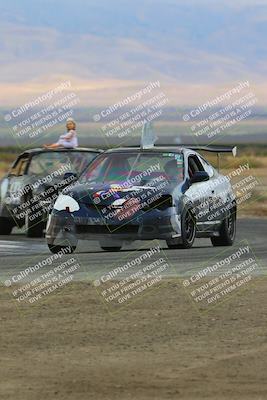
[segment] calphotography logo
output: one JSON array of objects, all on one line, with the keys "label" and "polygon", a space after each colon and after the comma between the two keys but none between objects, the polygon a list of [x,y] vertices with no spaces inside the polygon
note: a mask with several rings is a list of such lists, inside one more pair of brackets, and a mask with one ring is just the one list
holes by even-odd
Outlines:
[{"label": "calphotography logo", "polygon": [[172,268],[165,253],[160,247],[159,243],[152,241],[148,250],[142,247],[136,251],[128,253],[127,257],[123,257],[116,265],[110,266],[109,272],[105,273],[99,273],[93,283],[96,289],[98,294],[111,314],[121,311],[135,301],[139,300],[153,289],[159,288],[159,284],[162,284],[165,276],[172,273]]},{"label": "calphotography logo", "polygon": [[140,134],[141,131],[146,123],[152,122],[162,117],[164,110],[168,104],[169,100],[166,95],[161,89],[161,84],[159,80],[155,82],[151,82],[146,86],[137,92],[121,100],[117,103],[108,107],[108,108],[93,116],[94,122],[102,122],[103,124],[100,129],[105,139],[108,146],[112,147],[114,140],[120,144],[122,144],[132,137]]},{"label": "calphotography logo", "polygon": [[61,83],[47,92],[35,97],[4,115],[5,122],[8,123],[7,127],[9,131],[18,145],[23,148],[30,146],[43,140],[43,137],[49,135],[58,125],[64,123],[66,119],[74,116],[74,108],[79,104],[80,100],[76,93],[72,91],[72,85],[70,81],[66,81]]},{"label": "calphotography logo", "polygon": [[17,307],[22,307],[22,312],[25,311],[25,307],[32,305],[36,305],[48,299],[52,294],[54,295],[61,290],[66,287],[66,285],[73,281],[75,275],[82,268],[77,258],[78,257],[70,257],[69,254],[71,251],[71,244],[66,242],[64,247],[55,254],[48,256],[42,255],[33,257],[29,263],[25,265],[13,275],[9,275],[8,279],[5,280],[4,284],[9,290],[10,297],[13,299]]}]

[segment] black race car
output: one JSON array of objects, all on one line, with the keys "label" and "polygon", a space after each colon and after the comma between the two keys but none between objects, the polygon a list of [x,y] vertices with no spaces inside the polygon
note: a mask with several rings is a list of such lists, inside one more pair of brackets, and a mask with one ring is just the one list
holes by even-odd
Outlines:
[{"label": "black race car", "polygon": [[196,237],[210,238],[213,246],[228,246],[234,243],[236,228],[236,200],[228,178],[223,176],[198,153],[196,149],[217,152],[235,152],[235,148],[183,146],[154,146],[146,148],[122,148],[108,150],[96,158],[78,180],[74,188],[67,188],[59,196],[55,203],[47,224],[46,235],[48,246],[53,253],[65,248],[74,251],[79,239],[98,240],[102,249],[109,251],[119,251],[124,243],[136,240],[149,240],[153,239],[166,240],[168,248],[191,248]]},{"label": "black race car", "polygon": [[0,235],[6,235],[10,234],[14,226],[22,227],[26,225],[26,232],[29,237],[38,237],[42,236],[47,216],[53,203],[61,190],[75,181],[85,169],[88,165],[102,150],[84,148],[68,149],[61,148],[52,150],[46,149],[38,148],[25,151],[20,155],[13,164],[9,172],[0,182]]}]

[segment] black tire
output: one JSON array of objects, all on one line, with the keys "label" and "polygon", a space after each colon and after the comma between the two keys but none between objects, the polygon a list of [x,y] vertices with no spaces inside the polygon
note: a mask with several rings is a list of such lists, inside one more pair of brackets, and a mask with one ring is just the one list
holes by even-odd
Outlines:
[{"label": "black tire", "polygon": [[12,231],[13,227],[14,226],[12,221],[9,219],[4,217],[0,217],[0,235],[10,235]]},{"label": "black tire", "polygon": [[120,251],[122,247],[121,246],[111,247],[104,246],[100,246],[102,250],[110,252],[116,252]]},{"label": "black tire", "polygon": [[236,211],[234,207],[229,214],[223,221],[219,232],[219,236],[217,237],[211,237],[211,241],[213,246],[217,247],[218,246],[232,246],[234,242],[236,233]]},{"label": "black tire", "polygon": [[54,245],[48,244],[48,247],[51,252],[51,253],[56,254],[62,251],[66,252],[65,253],[65,254],[69,254],[73,253],[76,249],[76,246],[66,246]]},{"label": "black tire", "polygon": [[195,239],[196,233],[196,222],[190,210],[186,210],[182,213],[181,222],[181,238],[177,239],[177,243],[173,243],[175,242],[173,240],[169,241],[167,240],[166,242],[169,249],[188,249],[192,247]]},{"label": "black tire", "polygon": [[27,214],[25,222],[26,229],[26,233],[27,237],[32,238],[39,238],[44,236],[44,232],[43,234],[44,228],[44,223],[42,219],[40,218],[38,218],[30,219],[31,213]]}]

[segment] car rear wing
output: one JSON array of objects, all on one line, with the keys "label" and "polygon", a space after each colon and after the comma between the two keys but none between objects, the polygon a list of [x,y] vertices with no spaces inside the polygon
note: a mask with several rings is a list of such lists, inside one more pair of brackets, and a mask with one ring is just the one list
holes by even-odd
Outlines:
[{"label": "car rear wing", "polygon": [[[231,153],[235,158],[237,154],[237,146],[232,146],[214,145],[198,145],[182,144],[178,144],[177,146],[176,144],[175,146],[182,147],[197,151],[205,151],[215,153],[217,154],[217,159],[218,165],[217,164],[218,171],[220,168],[220,154],[223,153]],[[161,146],[170,146],[168,147],[174,146],[173,144],[167,144],[169,145],[163,144],[155,144],[154,147]]]},{"label": "car rear wing", "polygon": [[237,146],[216,146],[202,145],[204,146],[198,145],[186,145],[186,147],[190,148],[190,149],[198,151],[198,150],[203,151],[205,151],[215,153],[217,154],[217,161],[218,165],[217,166],[218,170],[220,170],[220,154],[223,153],[230,153],[234,156],[232,157],[236,157],[237,153]]},{"label": "car rear wing", "polygon": [[198,145],[185,145],[185,147],[187,147],[193,150],[199,150],[216,153],[218,154],[223,153],[232,153],[232,154],[235,158],[237,154],[237,146],[232,147],[230,146],[216,146],[202,145],[204,146]]}]

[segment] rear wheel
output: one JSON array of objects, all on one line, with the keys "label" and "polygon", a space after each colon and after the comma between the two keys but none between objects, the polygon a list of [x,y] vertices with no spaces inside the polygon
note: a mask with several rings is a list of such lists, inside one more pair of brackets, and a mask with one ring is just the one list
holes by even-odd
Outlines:
[{"label": "rear wheel", "polygon": [[228,216],[223,220],[218,237],[212,237],[211,240],[213,246],[230,246],[234,243],[236,232],[236,210],[233,208]]},{"label": "rear wheel", "polygon": [[168,240],[166,241],[168,248],[173,249],[187,249],[192,247],[195,239],[196,233],[196,223],[191,211],[190,210],[186,210],[182,213],[181,222],[181,238],[179,239],[174,239]]},{"label": "rear wheel", "polygon": [[13,225],[12,221],[9,219],[4,217],[0,217],[0,235],[10,235],[12,231]]},{"label": "rear wheel", "polygon": [[76,246],[66,246],[54,245],[48,244],[48,247],[50,251],[54,254],[56,254],[60,252],[64,252],[65,254],[69,254],[73,253],[76,249]]}]

